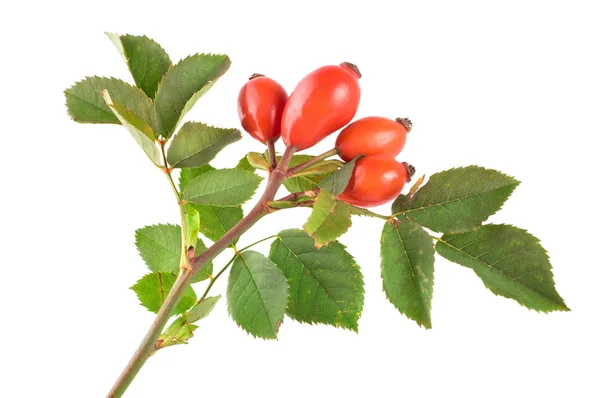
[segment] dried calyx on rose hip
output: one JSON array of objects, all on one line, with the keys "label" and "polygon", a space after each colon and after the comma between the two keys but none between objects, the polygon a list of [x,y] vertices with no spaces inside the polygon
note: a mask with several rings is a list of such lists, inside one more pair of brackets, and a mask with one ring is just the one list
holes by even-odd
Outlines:
[{"label": "dried calyx on rose hip", "polygon": [[405,146],[407,133],[411,130],[412,124],[410,120],[406,118],[398,118],[394,120],[388,118],[376,116],[370,116],[355,121],[344,128],[338,136],[336,142],[336,148],[340,157],[345,161],[348,162],[360,155],[386,155],[392,157],[397,156]]},{"label": "dried calyx on rose hip", "polygon": [[281,127],[281,132],[284,143],[289,147],[294,147],[298,150],[303,150],[313,146],[351,121],[357,111],[360,99],[360,89],[358,81],[361,75],[357,67],[351,63],[345,62],[339,65],[330,65],[319,68],[305,76],[298,84],[290,96],[283,112]]},{"label": "dried calyx on rose hip", "polygon": [[255,74],[250,77],[248,82],[242,87],[238,96],[238,112],[241,123],[243,127],[252,137],[265,144],[269,141],[275,141],[280,137],[281,131],[281,121],[283,110],[288,99],[288,95],[284,88],[274,80],[263,75],[259,74]]},{"label": "dried calyx on rose hip", "polygon": [[352,173],[352,176],[344,192],[338,196],[339,199],[350,204],[361,207],[372,207],[384,204],[396,198],[401,192],[406,182],[409,182],[415,171],[414,167],[405,162],[402,163],[397,161],[392,157],[379,155],[372,155],[359,159],[356,163]]}]

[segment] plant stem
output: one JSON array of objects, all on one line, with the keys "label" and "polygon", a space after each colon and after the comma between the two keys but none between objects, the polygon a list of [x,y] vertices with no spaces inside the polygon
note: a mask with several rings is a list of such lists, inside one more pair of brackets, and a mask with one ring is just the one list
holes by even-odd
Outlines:
[{"label": "plant stem", "polygon": [[320,155],[316,156],[305,162],[289,169],[287,172],[289,177],[293,175],[299,171],[303,170],[329,157],[336,155],[339,151],[335,148],[334,148]]},{"label": "plant stem", "polygon": [[235,251],[237,252],[235,254],[228,263],[212,278],[210,282],[202,296],[197,300],[197,304],[201,302],[201,301],[205,299],[208,293],[216,281],[229,267],[235,260],[240,252]]},{"label": "plant stem", "polygon": [[277,158],[275,148],[275,141],[270,139],[267,143],[268,150],[270,162],[270,167],[269,171],[272,172],[277,166]]},{"label": "plant stem", "polygon": [[154,352],[156,341],[166,324],[173,310],[180,300],[184,292],[191,282],[194,276],[198,272],[210,261],[228,247],[238,238],[270,211],[266,204],[273,200],[279,188],[285,179],[288,165],[296,149],[292,147],[286,149],[276,169],[270,174],[266,189],[259,201],[249,213],[220,239],[194,259],[190,264],[191,272],[186,269],[182,269],[177,279],[145,336],[127,365],[108,394],[106,398],[117,398],[122,396],[150,355]]}]

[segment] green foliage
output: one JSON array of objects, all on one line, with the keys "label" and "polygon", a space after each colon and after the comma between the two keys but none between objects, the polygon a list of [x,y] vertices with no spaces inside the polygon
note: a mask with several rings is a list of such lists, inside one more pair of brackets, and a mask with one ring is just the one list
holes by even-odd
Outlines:
[{"label": "green foliage", "polygon": [[[283,184],[286,189],[291,193],[300,192],[311,190],[318,188],[319,182],[323,179],[324,175],[304,175],[300,176],[296,176],[286,179]],[[306,162],[315,156],[299,154],[293,156],[289,164],[289,168],[294,167]],[[278,159],[279,162],[279,156]]]},{"label": "green foliage", "polygon": [[267,160],[263,154],[256,152],[249,152],[245,158],[248,165],[250,166],[252,170],[256,169],[267,170],[270,168]]},{"label": "green foliage", "polygon": [[431,317],[430,313],[433,290],[434,264],[434,249],[431,238],[418,224],[401,217],[397,223],[385,223],[381,238],[381,274],[383,281],[383,288],[389,300],[399,311],[426,328],[431,328]]},{"label": "green foliage", "polygon": [[236,206],[242,204],[251,198],[260,184],[261,178],[253,173],[238,169],[221,169],[211,171],[201,174],[190,182],[185,188],[183,192],[183,198],[190,202],[201,204],[207,204],[217,206]]},{"label": "green foliage", "polygon": [[335,172],[346,164],[338,160],[325,160],[310,166],[303,170],[294,173],[294,176],[325,176],[331,174]]},{"label": "green foliage", "polygon": [[280,325],[282,323],[289,294],[289,287],[284,276],[274,263],[260,253],[252,251],[245,251],[237,256],[231,268],[227,289],[227,298],[228,310],[233,320],[246,331],[256,337],[267,339],[275,339]]},{"label": "green foliage", "polygon": [[[155,272],[146,275],[136,282],[131,288],[136,294],[142,305],[152,312],[157,313],[174,284],[177,277],[176,273],[162,272]],[[180,302],[174,309],[173,314],[179,314],[187,310],[195,304],[196,299],[196,295],[192,288],[188,287],[185,291]]]},{"label": "green foliage", "polygon": [[241,135],[238,129],[225,129],[213,127],[199,122],[187,122],[181,128],[174,138],[168,150],[167,159],[170,165],[174,167],[181,168],[200,167],[208,164],[224,147],[241,139]]},{"label": "green foliage", "polygon": [[[199,214],[199,232],[213,241],[217,241],[219,239],[243,218],[243,212],[240,206],[226,207],[215,206],[190,203],[187,205]],[[217,170],[209,165],[198,168],[188,168],[182,169],[179,179],[180,190],[183,191],[188,184],[194,179],[200,175],[210,171]]]},{"label": "green foliage", "polygon": [[150,126],[136,114],[132,112],[129,108],[112,99],[108,91],[104,89],[102,96],[109,107],[122,124],[130,133],[135,140],[140,146],[155,165],[161,166],[162,160],[161,154],[154,140],[154,132]]},{"label": "green foliage", "polygon": [[214,307],[221,297],[221,295],[216,295],[218,296],[207,297],[202,300],[189,310],[188,315],[188,320],[192,323],[202,319],[206,317],[210,314]]},{"label": "green foliage", "polygon": [[283,271],[291,289],[287,312],[290,317],[301,322],[314,323],[322,323],[357,331],[359,318],[363,307],[364,297],[363,278],[359,267],[343,245],[337,242],[332,242],[318,250],[314,245],[314,239],[301,230],[294,229],[282,230],[271,246],[269,258]]},{"label": "green foliage", "polygon": [[190,183],[190,182],[200,175],[208,172],[216,170],[215,168],[209,165],[205,165],[200,167],[194,168],[187,168],[181,169],[179,176],[179,189],[182,193]]},{"label": "green foliage", "polygon": [[[180,226],[168,224],[158,224],[138,229],[135,234],[135,243],[140,255],[151,271],[155,272],[178,273],[181,258],[182,242]],[[212,261],[198,273],[196,281],[207,279],[212,272],[213,266]],[[199,238],[195,246],[196,254],[203,252],[207,248]]]},{"label": "green foliage", "polygon": [[556,310],[570,311],[555,289],[551,266],[545,249],[539,244],[539,240],[524,230],[510,225],[498,225],[490,224],[483,226],[472,232],[453,234],[444,234],[435,246],[438,253],[449,260],[473,269],[483,282],[485,286],[495,294],[513,299],[525,307],[542,312],[548,312]]},{"label": "green foliage", "polygon": [[171,61],[168,55],[162,47],[153,40],[145,36],[119,35],[107,32],[106,34],[116,47],[127,63],[136,84],[139,87],[145,92],[147,96],[153,99],[159,84],[163,76],[171,66]]},{"label": "green foliage", "polygon": [[331,193],[335,196],[340,195],[344,191],[348,184],[352,176],[352,174],[356,161],[360,159],[362,155],[355,158],[347,163],[336,172],[324,178],[319,184],[320,188],[327,191]]},{"label": "green foliage", "polygon": [[250,163],[247,158],[247,156],[244,156],[238,163],[235,167],[237,169],[253,172],[252,173],[256,172],[255,171],[255,167],[253,167]]},{"label": "green foliage", "polygon": [[408,218],[434,231],[441,232],[462,232],[479,225],[490,216],[499,210],[519,183],[516,179],[497,171],[476,166],[469,166],[448,170],[432,175],[427,183],[418,190],[410,199],[402,194],[393,204],[392,209],[394,213],[402,213]]},{"label": "green foliage", "polygon": [[243,218],[243,212],[240,206],[230,207],[223,207],[206,205],[190,204],[198,213],[200,217],[200,232],[209,239],[213,241],[217,241]]},{"label": "green foliage", "polygon": [[316,247],[321,247],[336,239],[347,232],[352,223],[350,217],[350,207],[345,203],[336,199],[332,194],[327,191],[321,190],[314,203],[312,212],[308,220],[304,225],[304,230],[315,239],[315,243]]},{"label": "green foliage", "polygon": [[230,65],[230,60],[226,55],[204,54],[197,54],[185,58],[168,70],[161,82],[156,93],[155,106],[159,127],[158,132],[162,137],[167,138],[174,132],[183,117],[203,94],[209,90],[212,86],[228,69]]},{"label": "green foliage", "polygon": [[132,86],[118,79],[101,77],[93,76],[95,77],[88,77],[64,91],[68,113],[74,121],[82,123],[105,123],[120,124],[120,121],[106,103],[101,94],[104,90],[108,90],[113,100],[127,107],[132,112],[137,115],[150,126],[154,128],[156,124],[156,119],[152,102],[140,89]]},{"label": "green foliage", "polygon": [[185,313],[175,319],[175,320],[159,337],[155,346],[157,350],[163,348],[170,346],[184,344],[188,344],[188,340],[193,337],[193,332],[199,327],[190,323],[194,321],[189,320]]}]

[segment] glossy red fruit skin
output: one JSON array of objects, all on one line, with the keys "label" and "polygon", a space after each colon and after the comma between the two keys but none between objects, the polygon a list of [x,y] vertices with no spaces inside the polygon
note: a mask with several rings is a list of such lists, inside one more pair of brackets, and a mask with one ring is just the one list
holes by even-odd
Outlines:
[{"label": "glossy red fruit skin", "polygon": [[372,116],[357,120],[345,127],[337,137],[336,144],[340,157],[347,162],[362,154],[365,155],[386,155],[389,157],[395,157],[400,153],[406,142],[406,136],[410,129],[410,125],[408,119],[400,119],[394,120],[384,117]]},{"label": "glossy red fruit skin", "polygon": [[398,162],[393,158],[386,156],[367,156],[357,161],[351,178],[348,185],[344,191],[338,198],[350,204],[361,207],[372,207],[384,204],[396,198],[401,192],[405,184],[409,179],[408,168],[402,163]]},{"label": "glossy red fruit skin", "polygon": [[288,95],[284,88],[273,79],[260,75],[253,75],[247,83],[242,87],[238,96],[238,113],[242,126],[252,137],[265,144],[271,140],[275,141],[280,137],[281,129],[281,119],[284,107],[288,99]]},{"label": "glossy red fruit skin", "polygon": [[319,68],[304,77],[298,84],[290,96],[283,113],[281,128],[283,141],[289,147],[295,147],[299,150],[310,148],[327,136],[338,130],[352,120],[357,111],[360,99],[360,87],[358,81],[360,73],[356,67],[348,63],[344,63],[340,65],[330,65]]}]

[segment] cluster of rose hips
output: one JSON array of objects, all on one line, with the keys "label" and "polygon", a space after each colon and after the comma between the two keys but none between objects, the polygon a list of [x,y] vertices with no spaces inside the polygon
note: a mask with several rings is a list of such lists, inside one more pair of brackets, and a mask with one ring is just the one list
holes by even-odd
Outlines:
[{"label": "cluster of rose hips", "polygon": [[[287,147],[294,147],[297,152],[312,147],[324,138],[348,124],[356,114],[360,98],[359,79],[361,75],[356,65],[346,62],[339,65],[331,65],[318,68],[302,79],[289,97],[284,88],[274,80],[259,74],[253,75],[240,91],[238,99],[238,111],[243,128],[254,138],[265,144],[273,143],[281,136]],[[407,133],[411,130],[410,120],[400,118],[393,120],[382,117],[372,116],[357,120],[345,127],[338,136],[336,143],[337,154],[346,162],[364,154],[356,163],[350,180],[345,190],[338,198],[348,203],[362,207],[370,207],[383,204],[396,198],[414,173],[414,168],[406,163],[399,162],[394,159],[404,147]]]}]

